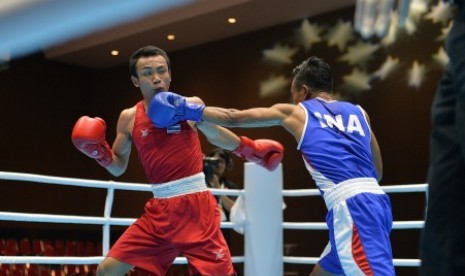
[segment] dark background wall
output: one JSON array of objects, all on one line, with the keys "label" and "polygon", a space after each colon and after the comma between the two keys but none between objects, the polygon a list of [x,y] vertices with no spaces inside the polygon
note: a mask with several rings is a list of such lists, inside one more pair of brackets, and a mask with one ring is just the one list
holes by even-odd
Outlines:
[{"label": "dark background wall", "polygon": [[[308,20],[325,28],[320,35],[323,40],[306,49],[295,44],[295,32],[303,25],[300,21],[197,47],[171,53],[173,81],[171,90],[188,96],[199,95],[209,105],[239,108],[270,105],[290,101],[289,84],[282,92],[266,97],[259,96],[260,83],[274,75],[289,77],[293,67],[310,55],[320,56],[329,62],[334,72],[337,97],[362,105],[370,116],[372,127],[378,138],[384,159],[384,176],[381,185],[422,183],[426,181],[430,124],[429,112],[436,85],[443,70],[431,62],[431,55],[436,52],[441,43],[434,40],[440,33],[440,27],[424,22],[415,35],[400,34],[396,43],[381,47],[370,55],[370,60],[363,66],[349,64],[339,59],[343,54],[337,47],[328,45],[324,39],[331,27],[336,25],[339,20],[351,21],[354,9],[347,9]],[[115,136],[116,121],[122,109],[132,106],[142,97],[129,80],[127,65],[101,70],[94,70],[62,64],[45,59],[41,53],[11,61],[8,70],[0,71],[0,170],[92,179],[147,183],[134,148],[128,171],[120,178],[113,178],[102,168],[74,148],[70,140],[70,134],[75,121],[82,115],[103,117],[107,123],[107,138],[112,143]],[[102,216],[106,191],[82,188],[6,181],[0,182],[0,210],[4,211]],[[268,138],[280,141],[286,150],[283,162],[285,189],[316,188],[305,168],[292,137],[280,128],[262,129],[233,129],[237,134],[257,138]],[[94,226],[0,222],[0,236],[37,235],[66,235],[70,237],[89,236],[100,237],[100,227]],[[322,231],[286,230],[284,240],[292,249],[290,253],[294,256],[319,256],[327,242],[327,233]],[[388,55],[401,59],[399,70],[385,80],[375,79],[370,82],[371,89],[355,91],[344,86],[345,77],[355,68],[372,72],[381,66]],[[321,198],[286,198],[287,208],[284,212],[285,221],[324,221],[326,210]],[[425,202],[423,193],[391,194],[395,220],[422,220]],[[141,213],[150,193],[117,191],[112,216],[117,217],[138,217]],[[419,230],[392,230],[394,258],[418,258]],[[278,45],[296,48],[290,63],[278,65],[265,61],[263,51]],[[426,79],[419,87],[408,86],[408,70],[415,60],[427,65]],[[235,169],[227,174],[231,180],[242,186],[243,173],[242,161],[234,157]],[[307,276],[311,267],[303,265],[286,265],[286,271],[294,271]],[[241,255],[243,237],[235,233],[232,250],[235,255]],[[397,268],[398,275],[416,275],[416,268]],[[208,153],[213,148],[200,133],[204,153]],[[348,45],[353,46],[360,40],[356,35]],[[124,229],[116,227],[114,238]],[[135,50],[146,45],[133,45]]]}]

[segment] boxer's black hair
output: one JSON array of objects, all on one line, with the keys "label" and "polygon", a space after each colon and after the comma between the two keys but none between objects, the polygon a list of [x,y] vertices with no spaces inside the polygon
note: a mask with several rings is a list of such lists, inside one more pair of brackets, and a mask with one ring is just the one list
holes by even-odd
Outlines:
[{"label": "boxer's black hair", "polygon": [[132,55],[129,62],[129,68],[130,76],[132,76],[136,78],[138,78],[136,67],[137,62],[141,57],[160,56],[161,56],[166,60],[168,67],[169,71],[171,69],[170,64],[170,60],[166,52],[158,47],[149,45],[141,48],[135,51]]},{"label": "boxer's black hair", "polygon": [[305,60],[300,64],[294,68],[292,72],[293,82],[294,87],[298,90],[304,85],[305,85],[312,89],[314,93],[317,92],[323,92],[332,93],[333,87],[333,75],[330,67],[323,59],[313,56]]}]

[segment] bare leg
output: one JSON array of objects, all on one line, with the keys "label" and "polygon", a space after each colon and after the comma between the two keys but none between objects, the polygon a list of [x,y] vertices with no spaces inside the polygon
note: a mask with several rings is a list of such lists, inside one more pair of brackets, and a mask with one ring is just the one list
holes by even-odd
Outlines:
[{"label": "bare leg", "polygon": [[125,275],[133,266],[129,264],[122,262],[110,257],[106,257],[98,266],[97,270],[97,274],[98,276],[102,276],[111,275],[111,276],[118,275]]},{"label": "bare leg", "polygon": [[317,264],[314,267],[313,271],[311,272],[310,276],[337,276],[337,274],[333,274],[326,271]]}]

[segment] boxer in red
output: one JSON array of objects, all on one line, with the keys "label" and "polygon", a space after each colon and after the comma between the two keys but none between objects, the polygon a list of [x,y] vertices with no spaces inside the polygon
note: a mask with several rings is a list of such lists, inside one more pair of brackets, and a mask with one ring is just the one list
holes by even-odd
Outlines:
[{"label": "boxer in red", "polygon": [[[231,260],[231,255],[220,229],[220,216],[214,196],[207,189],[203,172],[202,154],[197,129],[201,130],[212,144],[230,151],[247,160],[257,163],[270,170],[274,170],[283,158],[283,146],[276,141],[263,139],[254,141],[245,137],[240,138],[225,128],[203,122],[183,121],[167,127],[156,127],[147,115],[147,107],[156,93],[169,90],[171,78],[170,60],[163,50],[153,46],[146,46],[134,52],[130,60],[130,70],[132,83],[141,90],[143,99],[134,106],[122,111],[117,123],[117,135],[111,148],[105,139],[106,125],[103,119],[84,116],[77,121],[72,131],[72,142],[81,152],[94,159],[112,174],[118,176],[126,171],[133,142],[137,149],[140,161],[153,188],[154,197],[145,204],[145,213],[127,229],[113,246],[97,270],[97,275],[123,275],[134,267],[144,271],[150,275],[164,275],[178,255],[182,254],[188,259],[190,275],[236,275]],[[193,104],[202,103],[199,98],[194,97],[187,100]],[[157,116],[165,116],[160,112],[154,111]]]}]

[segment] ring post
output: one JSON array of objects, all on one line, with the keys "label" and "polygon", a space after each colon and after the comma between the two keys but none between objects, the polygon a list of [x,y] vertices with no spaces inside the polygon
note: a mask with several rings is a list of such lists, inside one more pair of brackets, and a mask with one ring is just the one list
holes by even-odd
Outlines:
[{"label": "ring post", "polygon": [[103,226],[102,248],[102,252],[103,256],[106,256],[109,250],[110,246],[110,221],[112,208],[113,204],[114,194],[114,188],[108,188],[107,190],[107,194],[105,203],[104,216],[105,220],[106,220]]},{"label": "ring post", "polygon": [[283,220],[282,207],[283,198],[282,193],[282,165],[280,164],[276,170],[271,172],[253,163],[246,162],[244,171],[245,207],[247,219],[247,224],[245,228],[245,251],[244,270],[246,276],[266,275],[269,276],[283,276],[283,231],[282,224]]}]

